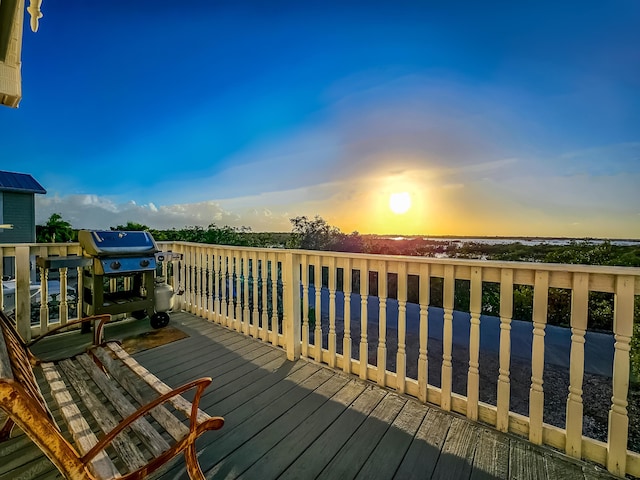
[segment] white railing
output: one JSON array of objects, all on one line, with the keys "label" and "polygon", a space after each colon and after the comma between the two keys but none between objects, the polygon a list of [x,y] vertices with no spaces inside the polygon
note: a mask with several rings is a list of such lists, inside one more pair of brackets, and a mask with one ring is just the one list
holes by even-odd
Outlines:
[{"label": "white railing", "polygon": [[[161,267],[175,290],[184,289],[177,307],[286,350],[289,359],[309,358],[467,417],[528,438],[533,444],[548,444],[572,456],[598,462],[616,475],[640,475],[640,453],[626,449],[629,436],[628,402],[630,346],[633,334],[634,304],[640,292],[640,268],[611,267],[442,259],[218,246],[180,242],[158,242],[163,250],[183,254],[183,259]],[[608,379],[608,418],[606,439],[589,438],[584,432],[584,385],[586,376]],[[15,256],[18,288],[29,288],[21,269],[28,269],[30,256],[75,253],[77,244],[56,245],[0,246],[2,256]],[[613,298],[612,331],[601,333],[588,328],[589,299],[593,292],[603,292]],[[549,409],[545,410],[545,395],[550,398],[558,392],[545,392],[545,375],[552,371],[566,372],[561,421],[548,419]],[[567,293],[570,328],[549,325],[551,291],[559,289]],[[25,296],[17,298],[16,317],[24,335],[47,328],[48,312],[40,305],[40,325],[29,326]],[[532,290],[532,321],[525,322],[515,317],[514,295],[524,287]],[[483,294],[497,292],[500,311],[491,316],[483,315]],[[467,289],[467,314],[456,307],[455,293]],[[524,396],[524,406],[513,404],[518,395]],[[519,391],[525,377],[526,393]]]}]

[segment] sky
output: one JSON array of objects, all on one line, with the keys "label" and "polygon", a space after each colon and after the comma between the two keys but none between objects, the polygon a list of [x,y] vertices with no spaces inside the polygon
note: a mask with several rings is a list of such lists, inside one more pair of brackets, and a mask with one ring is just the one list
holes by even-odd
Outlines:
[{"label": "sky", "polygon": [[[254,231],[291,231],[291,217],[318,215],[344,232],[415,235],[518,236],[640,238],[640,28],[640,3],[635,0],[589,1],[333,1],[220,1],[189,3],[163,0],[43,1],[39,31],[33,34],[25,24],[22,53],[23,99],[18,109],[0,108],[0,170],[30,173],[48,192],[36,197],[36,222],[42,224],[55,212],[77,228],[104,229],[131,221],[159,229],[207,225],[249,227]],[[388,202],[391,195],[405,192],[412,203],[404,213],[393,213]]]}]

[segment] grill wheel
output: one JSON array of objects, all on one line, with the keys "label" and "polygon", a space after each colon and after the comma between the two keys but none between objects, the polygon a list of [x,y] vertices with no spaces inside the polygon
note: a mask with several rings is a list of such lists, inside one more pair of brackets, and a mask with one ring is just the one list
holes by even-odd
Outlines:
[{"label": "grill wheel", "polygon": [[169,314],[165,312],[155,312],[150,318],[150,322],[151,326],[155,329],[163,328],[167,326],[170,320]]}]

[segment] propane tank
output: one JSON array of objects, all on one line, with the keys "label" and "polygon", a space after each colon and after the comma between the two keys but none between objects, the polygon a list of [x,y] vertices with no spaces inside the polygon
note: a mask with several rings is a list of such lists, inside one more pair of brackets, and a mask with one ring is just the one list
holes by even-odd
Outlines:
[{"label": "propane tank", "polygon": [[174,291],[172,286],[167,283],[164,277],[156,277],[155,280],[154,296],[155,304],[155,312],[166,312],[172,310],[173,306],[173,299]]}]

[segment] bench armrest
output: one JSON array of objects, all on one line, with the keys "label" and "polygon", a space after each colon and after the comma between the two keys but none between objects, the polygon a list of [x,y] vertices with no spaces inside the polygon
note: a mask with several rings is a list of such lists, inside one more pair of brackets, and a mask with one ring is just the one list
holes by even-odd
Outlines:
[{"label": "bench armrest", "polygon": [[[111,443],[116,436],[135,421],[143,416],[154,408],[176,396],[180,395],[189,389],[197,388],[190,418],[190,434],[197,430],[197,420],[198,406],[201,396],[205,389],[213,380],[209,377],[203,377],[185,384],[166,393],[160,396],[143,406],[123,420],[114,428],[108,433],[80,459],[84,462],[88,462]],[[208,423],[211,420],[219,419],[218,423],[214,423],[213,429],[222,427],[224,420],[219,417],[214,417],[207,420]]]},{"label": "bench armrest", "polygon": [[53,334],[73,326],[97,320],[99,320],[98,324],[95,326],[94,331],[93,345],[100,345],[103,341],[103,332],[104,324],[109,322],[111,319],[111,314],[103,314],[101,315],[91,316],[71,321],[63,325],[60,325],[34,338],[26,344],[27,347],[31,347],[36,343]]}]

